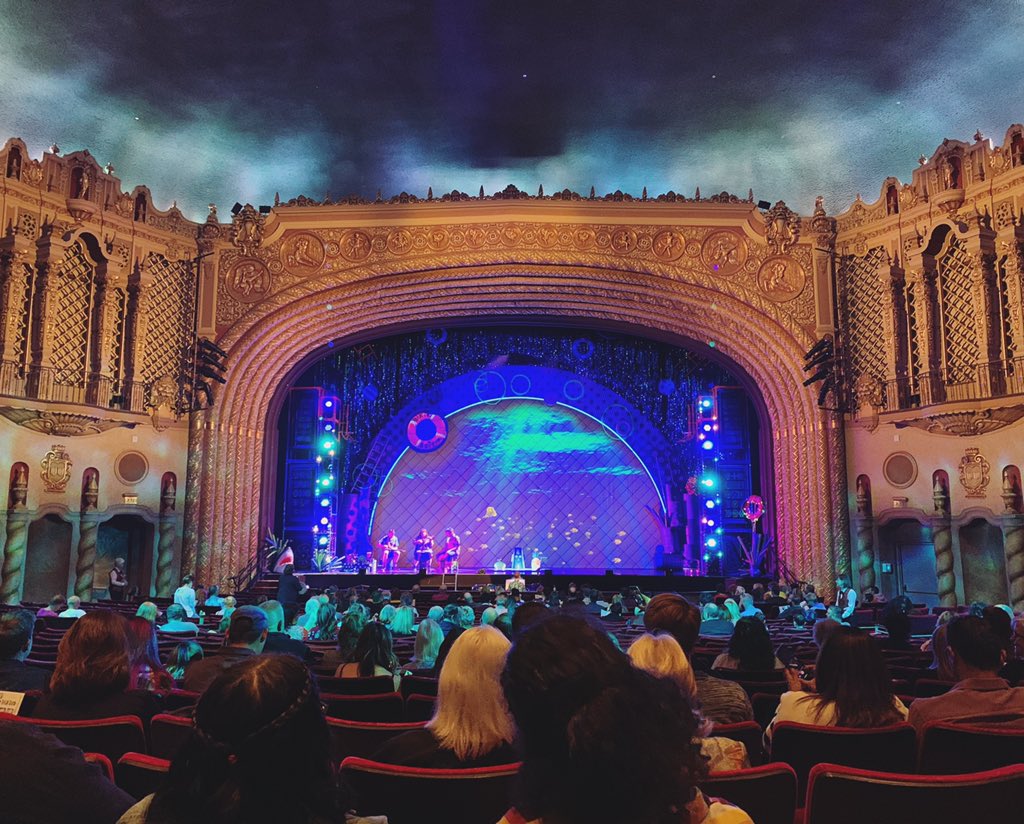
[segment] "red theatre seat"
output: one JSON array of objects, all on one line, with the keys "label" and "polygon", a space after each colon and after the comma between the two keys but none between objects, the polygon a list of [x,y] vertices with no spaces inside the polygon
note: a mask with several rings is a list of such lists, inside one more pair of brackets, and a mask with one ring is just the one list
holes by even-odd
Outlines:
[{"label": "red theatre seat", "polygon": [[193,723],[191,717],[162,713],[154,716],[150,723],[150,753],[158,758],[172,759],[192,735]]},{"label": "red theatre seat", "polygon": [[815,765],[824,762],[862,768],[876,769],[892,772],[912,772],[916,767],[917,747],[915,729],[907,723],[900,723],[881,728],[868,729],[832,727],[780,722],[774,726],[771,744],[770,762],[782,761],[793,767],[799,779],[799,793],[803,793],[807,785],[808,774]]},{"label": "red theatre seat", "polygon": [[400,723],[379,723],[352,721],[331,717],[327,719],[331,737],[331,752],[333,760],[339,762],[348,757],[358,757],[371,758],[383,744],[392,738],[407,732],[424,729],[426,722]]},{"label": "red theatre seat", "polygon": [[430,720],[434,714],[436,698],[430,695],[410,694],[405,703],[405,720],[409,722],[425,722]]},{"label": "red theatre seat", "polygon": [[1014,727],[966,725],[929,722],[922,731],[920,769],[922,773],[937,774],[953,774],[995,769],[1016,764],[1024,764],[1024,728]]},{"label": "red theatre seat", "polygon": [[793,824],[797,801],[797,776],[788,764],[774,763],[748,769],[715,773],[700,782],[701,789],[707,796],[728,801],[745,811],[756,824]]},{"label": "red theatre seat", "polygon": [[392,676],[361,677],[353,678],[340,678],[329,676],[320,676],[317,680],[321,692],[342,695],[377,695],[395,692],[394,680]]},{"label": "red theatre seat", "polygon": [[1024,764],[978,773],[941,776],[887,773],[819,763],[810,773],[804,824],[897,824],[912,822],[933,822],[939,824],[950,822],[991,822],[1015,820],[1014,810],[1019,808],[1020,798],[1024,796]]},{"label": "red theatre seat", "polygon": [[102,771],[105,776],[109,781],[114,782],[114,771],[112,763],[105,755],[98,753],[91,753],[87,752],[83,754],[84,760],[88,763],[97,765]]},{"label": "red theatre seat", "polygon": [[421,676],[410,675],[402,677],[400,689],[403,698],[407,699],[410,695],[415,694],[425,696],[436,696],[438,691],[438,679]]},{"label": "red theatre seat", "polygon": [[443,811],[443,820],[448,824],[483,824],[498,821],[508,809],[510,788],[519,768],[519,764],[459,770],[415,768],[389,765],[360,758],[346,758],[342,763],[342,775],[354,792],[356,809],[360,815],[386,815],[390,824],[420,824],[424,819],[425,809]]},{"label": "red theatre seat", "polygon": [[30,723],[52,734],[67,744],[78,747],[85,752],[93,752],[102,754],[115,763],[124,753],[132,751],[145,752],[147,748],[144,729],[141,719],[135,716],[116,716],[102,719],[81,720],[18,719],[26,723]]},{"label": "red theatre seat", "polygon": [[138,800],[157,791],[163,783],[170,766],[170,761],[134,752],[130,752],[123,755],[117,762],[115,769],[116,784],[127,793]]},{"label": "red theatre seat", "polygon": [[404,721],[404,705],[400,694],[396,692],[382,695],[351,695],[321,694],[321,701],[326,707],[326,714],[331,717],[356,721],[386,723],[396,723]]},{"label": "red theatre seat", "polygon": [[754,720],[729,724],[715,724],[710,735],[728,738],[741,742],[745,745],[751,766],[757,766],[764,762],[763,751],[763,736],[762,729]]}]

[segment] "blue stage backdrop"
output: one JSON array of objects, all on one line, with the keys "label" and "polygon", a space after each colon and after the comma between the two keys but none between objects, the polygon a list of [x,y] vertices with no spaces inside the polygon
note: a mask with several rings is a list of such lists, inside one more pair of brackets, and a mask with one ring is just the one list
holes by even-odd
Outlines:
[{"label": "blue stage backdrop", "polygon": [[655,514],[663,510],[658,490],[644,465],[623,439],[602,423],[574,408],[537,399],[515,398],[476,405],[449,417],[446,443],[434,451],[421,453],[409,447],[401,456],[382,485],[373,521],[374,537],[394,527],[403,546],[402,565],[411,565],[412,538],[422,527],[442,541],[444,528],[452,527],[462,540],[461,569],[493,568],[498,560],[511,566],[514,547],[522,547],[527,566],[536,555],[545,569],[615,568],[647,571],[655,567],[655,550],[663,539]]}]

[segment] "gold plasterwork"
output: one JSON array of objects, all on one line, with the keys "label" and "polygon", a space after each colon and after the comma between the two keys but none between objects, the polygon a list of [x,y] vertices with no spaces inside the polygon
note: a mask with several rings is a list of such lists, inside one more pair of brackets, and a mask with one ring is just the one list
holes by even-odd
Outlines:
[{"label": "gold plasterwork", "polygon": [[40,464],[41,474],[45,491],[51,493],[64,493],[71,476],[72,462],[64,445],[56,444],[45,454]]},{"label": "gold plasterwork", "polygon": [[71,437],[98,434],[119,427],[133,428],[136,424],[130,421],[110,419],[79,414],[29,409],[5,406],[0,406],[0,415],[18,425],[35,432],[62,437]]}]

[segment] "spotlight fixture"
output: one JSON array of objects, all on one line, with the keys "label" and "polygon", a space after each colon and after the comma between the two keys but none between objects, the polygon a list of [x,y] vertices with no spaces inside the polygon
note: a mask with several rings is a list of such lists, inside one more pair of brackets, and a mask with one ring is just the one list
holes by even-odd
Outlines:
[{"label": "spotlight fixture", "polygon": [[258,210],[261,215],[266,215],[270,213],[272,209],[272,207],[268,205],[260,205]]},{"label": "spotlight fixture", "polygon": [[243,208],[242,204],[236,201],[231,209],[232,216],[236,216],[240,213]]},{"label": "spotlight fixture", "polygon": [[763,200],[758,200],[757,207],[762,210],[769,210],[771,207],[771,202]]}]

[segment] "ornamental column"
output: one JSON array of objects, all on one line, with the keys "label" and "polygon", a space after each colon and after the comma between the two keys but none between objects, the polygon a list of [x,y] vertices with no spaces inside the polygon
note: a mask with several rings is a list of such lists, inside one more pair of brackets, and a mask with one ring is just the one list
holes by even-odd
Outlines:
[{"label": "ornamental column", "polygon": [[143,264],[138,263],[134,273],[128,278],[125,332],[125,347],[124,393],[129,410],[138,412],[145,411],[147,398],[144,369],[145,342],[149,320],[149,294],[152,287],[153,277]]},{"label": "ornamental column", "polygon": [[933,490],[934,514],[931,523],[931,527],[936,565],[937,588],[940,605],[953,607],[957,606],[956,585],[952,539],[950,499],[948,475],[944,470],[938,470],[933,475]]},{"label": "ornamental column", "polygon": [[26,507],[28,487],[28,466],[20,461],[12,467],[9,486],[6,533],[0,588],[0,601],[4,604],[17,604],[20,600],[30,517]]},{"label": "ornamental column", "polygon": [[877,276],[882,282],[883,305],[882,318],[884,334],[887,344],[884,348],[886,360],[886,409],[892,410],[904,408],[909,404],[910,386],[908,381],[909,343],[907,339],[907,322],[905,292],[906,286],[906,276],[904,271],[894,259],[887,254],[878,267]]},{"label": "ornamental column", "polygon": [[1009,601],[1015,612],[1024,609],[1024,499],[1022,495],[1021,475],[1017,466],[1009,465],[1004,468],[1002,474],[1002,496],[1004,503],[1004,512],[1000,519],[1004,542]]},{"label": "ornamental column", "polygon": [[80,525],[78,551],[76,566],[75,594],[83,600],[91,600],[93,591],[95,560],[96,562],[98,529],[100,520],[97,511],[99,484],[99,472],[94,468],[87,468],[83,474],[80,514]]},{"label": "ornamental column", "polygon": [[98,267],[97,274],[93,332],[90,348],[86,390],[86,403],[109,407],[114,377],[112,367],[114,360],[115,330],[121,320],[118,316],[126,308],[121,305],[119,289],[123,288],[125,278],[121,269],[111,260]]},{"label": "ornamental column", "polygon": [[33,291],[30,356],[27,374],[26,395],[49,401],[53,396],[54,381],[52,359],[55,333],[56,306],[59,298],[58,268],[65,254],[69,244],[55,237],[52,229],[37,241],[37,257],[35,281]]},{"label": "ornamental column", "polygon": [[158,529],[159,533],[158,546],[156,591],[157,597],[170,597],[174,591],[173,563],[177,536],[177,522],[175,510],[176,502],[176,476],[172,473],[165,473],[162,479],[160,512]]},{"label": "ornamental column", "polygon": [[31,285],[31,243],[29,238],[22,234],[12,234],[0,240],[0,393],[11,395],[23,395],[23,383],[30,310],[26,303]]},{"label": "ornamental column", "polygon": [[937,273],[933,270],[912,273],[908,278],[909,288],[913,291],[916,317],[916,340],[922,369],[918,382],[920,405],[924,406],[944,401],[944,385],[942,380],[941,353],[938,343],[938,336],[942,333],[937,312]]},{"label": "ornamental column", "polygon": [[859,475],[856,481],[856,514],[855,525],[857,570],[859,578],[859,591],[863,592],[867,588],[875,585],[875,558],[874,523],[870,480],[867,475]]},{"label": "ornamental column", "polygon": [[990,227],[990,219],[984,215],[973,218],[973,227],[962,239],[972,261],[971,292],[979,354],[976,370],[978,388],[981,397],[990,397],[1004,393],[1004,376],[1002,364],[1001,345],[1002,323],[996,284],[995,259],[995,233]]}]

